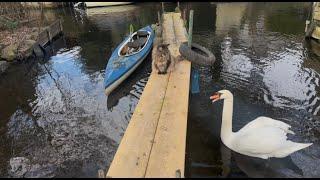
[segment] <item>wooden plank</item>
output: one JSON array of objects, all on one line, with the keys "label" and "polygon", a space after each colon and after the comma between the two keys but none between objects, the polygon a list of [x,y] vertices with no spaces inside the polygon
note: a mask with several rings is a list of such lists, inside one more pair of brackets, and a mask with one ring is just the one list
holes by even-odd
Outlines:
[{"label": "wooden plank", "polygon": [[313,15],[313,19],[318,20],[320,20],[320,7],[318,2],[316,2],[314,6],[313,12],[314,10]]},{"label": "wooden plank", "polygon": [[53,36],[54,37],[60,33],[60,31],[61,33],[63,28],[62,27],[62,19],[58,19],[57,21],[56,19],[54,26],[55,26],[54,31],[55,29],[55,32]]},{"label": "wooden plank", "polygon": [[318,11],[316,12],[314,12],[314,18],[313,16],[314,20],[316,20],[320,21],[320,12]]},{"label": "wooden plank", "polygon": [[[107,173],[107,177],[184,177],[185,150],[187,123],[189,88],[191,63],[188,61],[183,61],[178,63],[173,72],[165,75],[159,75],[154,72],[152,72],[150,77],[129,124]],[[162,22],[164,43],[170,43],[169,48],[174,57],[180,54],[178,50],[180,43],[186,41],[186,31],[183,25],[180,13],[164,13]]]},{"label": "wooden plank", "polygon": [[44,46],[49,40],[47,34],[47,33],[45,30],[41,32],[38,37],[38,43],[42,46]]},{"label": "wooden plank", "polygon": [[[172,13],[167,13],[163,14],[163,26],[162,24],[163,30],[163,34],[162,32],[163,38],[163,43],[167,43],[172,44],[176,43],[176,40],[174,35],[173,20]],[[170,50],[170,47],[169,48]]]},{"label": "wooden plank", "polygon": [[163,100],[165,93],[168,81],[168,75],[159,76],[158,74],[152,73],[149,79],[141,97],[123,137],[110,167],[107,174],[108,177],[144,177],[153,142],[154,136],[156,129],[162,106]]},{"label": "wooden plank", "polygon": [[[176,177],[178,173],[184,178],[185,156],[187,121],[188,110],[189,90],[191,63],[188,61],[183,61],[177,64],[175,70],[170,75],[167,89],[162,109],[159,120],[155,138],[147,169],[146,177]],[[171,17],[173,20],[174,32],[177,42],[174,46],[175,46],[174,56],[179,55],[178,48],[181,42],[185,42],[187,39],[180,13],[172,13],[172,16],[164,16],[164,21],[169,20]]]},{"label": "wooden plank", "polygon": [[314,29],[314,31],[312,33],[312,37],[316,39],[320,39],[320,27],[316,26]]},{"label": "wooden plank", "polygon": [[[188,105],[187,106],[189,94],[185,91],[189,89],[189,83],[186,83],[185,79],[190,79],[186,77],[191,73],[186,69],[191,66],[186,62],[181,62],[177,67],[175,72],[171,73],[170,77],[167,91],[162,112],[161,113],[154,143],[150,157],[149,164],[147,168],[147,172],[146,177],[176,177],[176,171],[180,170],[182,177],[184,176],[185,154],[186,138],[187,121]],[[177,94],[179,96],[177,99]]]},{"label": "wooden plank", "polygon": [[59,21],[54,21],[56,22],[52,24],[49,29],[51,34],[52,38],[59,34],[60,32],[60,26]]},{"label": "wooden plank", "polygon": [[179,13],[175,13],[173,17],[175,24],[178,27],[182,27],[180,28],[175,28],[175,33],[177,42],[181,43],[182,42],[186,42],[187,40],[187,32],[184,26],[184,21]]},{"label": "wooden plank", "polygon": [[51,38],[51,36],[50,29],[46,29],[47,34],[48,38],[48,39],[51,45],[52,36]]},{"label": "wooden plank", "polygon": [[39,33],[37,42],[42,46],[43,46],[49,42],[56,36],[60,33],[62,28],[60,28],[60,24],[59,20],[57,20],[53,23],[47,28],[41,32]]}]

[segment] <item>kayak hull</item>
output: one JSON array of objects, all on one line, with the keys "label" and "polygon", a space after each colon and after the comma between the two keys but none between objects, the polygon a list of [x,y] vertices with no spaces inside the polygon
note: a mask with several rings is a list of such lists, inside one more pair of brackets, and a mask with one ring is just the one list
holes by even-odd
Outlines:
[{"label": "kayak hull", "polygon": [[138,52],[131,55],[125,55],[121,56],[119,52],[120,52],[121,48],[127,43],[130,36],[126,38],[125,39],[114,51],[111,56],[106,67],[105,74],[104,89],[105,87],[105,94],[108,95],[115,89],[126,79],[131,75],[134,71],[143,61],[150,52],[152,48],[153,39],[154,37],[154,33],[151,27],[147,26],[143,28],[138,31],[146,31],[150,32],[150,35],[146,43],[142,49]]},{"label": "kayak hull", "polygon": [[142,63],[145,58],[140,61],[126,73],[113,83],[109,86],[105,88],[105,94],[108,95],[121,84],[124,80],[128,78],[138,66]]}]

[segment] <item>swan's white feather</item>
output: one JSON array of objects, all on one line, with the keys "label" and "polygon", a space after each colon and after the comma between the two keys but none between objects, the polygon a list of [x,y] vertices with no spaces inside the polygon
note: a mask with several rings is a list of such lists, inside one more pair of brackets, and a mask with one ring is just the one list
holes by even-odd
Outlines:
[{"label": "swan's white feather", "polygon": [[268,126],[276,127],[280,128],[289,133],[293,133],[292,131],[288,130],[291,126],[281,121],[272,119],[272,118],[261,116],[250,122],[241,129],[240,131],[246,131],[246,129],[253,129]]},{"label": "swan's white feather", "polygon": [[287,138],[286,133],[281,129],[277,127],[267,126],[258,127],[250,126],[255,128],[247,128],[244,130],[240,130],[239,132],[235,133],[234,134],[232,142],[232,149],[234,149],[238,152],[243,154],[255,156],[255,157],[263,155],[267,155],[273,152],[278,149],[285,143]]},{"label": "swan's white feather", "polygon": [[224,108],[222,120],[223,124],[221,128],[221,138],[224,144],[231,149],[239,153],[250,156],[266,159],[270,157],[285,157],[294,152],[312,145],[312,143],[298,143],[287,140],[287,133],[295,134],[288,128],[292,127],[290,125],[280,121],[267,117],[259,117],[249,123],[237,132],[233,133],[232,130],[232,116],[233,96],[231,92],[227,90],[218,91],[223,95],[219,95],[229,103],[224,103]]},{"label": "swan's white feather", "polygon": [[287,140],[287,134],[291,130],[287,130],[290,126],[280,121],[277,121],[270,118],[262,117],[264,118],[259,118],[253,121],[248,124],[243,128],[237,132],[233,134],[232,141],[230,145],[230,148],[239,153],[255,157],[266,159],[270,157],[285,157],[294,152],[312,145],[312,143],[297,143]]}]

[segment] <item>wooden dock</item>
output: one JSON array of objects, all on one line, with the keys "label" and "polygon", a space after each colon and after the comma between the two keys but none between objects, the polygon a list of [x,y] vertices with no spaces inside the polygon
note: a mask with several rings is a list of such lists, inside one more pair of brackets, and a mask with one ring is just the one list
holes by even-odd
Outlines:
[{"label": "wooden dock", "polygon": [[[106,177],[184,177],[185,165],[185,157],[186,139],[189,91],[191,62],[184,60],[177,64],[174,71],[165,75],[159,75],[154,72],[152,72],[136,107],[133,115],[111,164]],[[174,56],[179,55],[179,50],[180,42],[187,42],[187,33],[180,13],[164,13],[162,22],[164,43],[170,43],[169,48]]]},{"label": "wooden dock", "polygon": [[37,41],[37,45],[38,44],[42,46],[46,46],[45,45],[50,42],[51,44],[52,39],[63,31],[62,23],[62,19],[57,19],[59,20],[54,21],[51,25],[46,28],[46,29],[39,33]]}]

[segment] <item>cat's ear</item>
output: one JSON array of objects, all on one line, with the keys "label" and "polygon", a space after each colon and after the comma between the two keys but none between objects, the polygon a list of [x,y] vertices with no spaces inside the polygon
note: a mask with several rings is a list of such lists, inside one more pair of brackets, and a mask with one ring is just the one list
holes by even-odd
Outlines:
[{"label": "cat's ear", "polygon": [[164,44],[164,47],[167,47],[171,44]]}]

